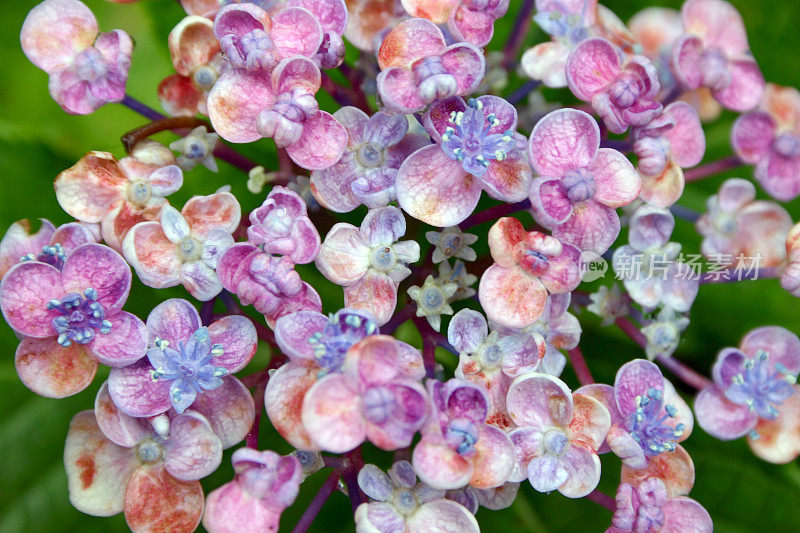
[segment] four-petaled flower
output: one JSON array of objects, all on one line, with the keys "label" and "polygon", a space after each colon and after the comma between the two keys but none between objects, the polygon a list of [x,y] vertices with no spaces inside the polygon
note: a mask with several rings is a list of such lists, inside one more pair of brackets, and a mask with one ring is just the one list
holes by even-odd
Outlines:
[{"label": "four-petaled flower", "polygon": [[705,508],[693,499],[684,496],[670,497],[663,480],[657,477],[646,479],[638,488],[626,483],[620,484],[616,496],[616,508],[612,521],[612,526],[607,529],[605,533],[623,533],[627,532],[646,533],[657,531],[668,533],[677,533],[690,530],[696,533],[711,533],[713,529],[712,520]]}]

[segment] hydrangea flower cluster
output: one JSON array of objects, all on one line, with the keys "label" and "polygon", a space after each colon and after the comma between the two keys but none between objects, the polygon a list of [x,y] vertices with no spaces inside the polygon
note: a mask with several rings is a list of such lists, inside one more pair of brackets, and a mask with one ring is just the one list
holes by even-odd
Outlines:
[{"label": "hydrangea flower cluster", "polygon": [[[55,199],[73,220],[57,227],[44,218],[36,231],[27,219],[12,224],[0,243],[0,310],[20,341],[14,360],[21,381],[36,394],[61,399],[90,387],[100,363],[111,367],[91,409],[77,413],[68,427],[64,456],[70,501],[78,510],[98,517],[123,513],[131,531],[277,532],[283,511],[299,498],[311,501],[295,531],[306,531],[327,499],[346,487],[357,532],[480,532],[476,510],[511,507],[520,490],[590,499],[608,508],[608,532],[712,531],[711,515],[689,495],[696,477],[689,439],[696,415],[699,428],[723,442],[746,436],[755,456],[772,463],[788,463],[800,456],[800,339],[781,325],[759,327],[746,334],[738,348],[724,348],[707,379],[678,360],[700,285],[732,279],[754,259],[791,294],[800,297],[800,228],[781,204],[800,195],[800,92],[766,83],[749,48],[741,15],[725,0],[686,0],[681,11],[644,10],[627,25],[595,0],[525,1],[501,55],[488,52],[496,25],[509,24],[508,0],[394,0],[180,1],[187,17],[176,21],[165,45],[175,71],[154,89],[166,117],[124,93],[134,41],[122,29],[100,34],[92,11],[78,0],[46,0],[31,10],[20,31],[21,46],[31,62],[49,75],[52,98],[68,113],[85,114],[119,101],[150,121],[123,136],[125,156],[91,150],[54,179]],[[580,348],[591,344],[585,310],[620,329],[635,344],[610,384],[596,383]],[[749,179],[728,178],[707,201],[707,213],[696,213],[679,203],[692,182],[742,164],[755,165],[754,180],[774,201],[757,199],[758,188]],[[730,132],[733,156],[690,170],[704,159],[710,103],[741,114]],[[566,107],[532,113],[518,106],[523,97],[540,98],[539,85],[568,88],[577,100]],[[199,183],[197,165],[227,177],[240,171],[257,200],[235,197],[231,185]],[[694,272],[675,219],[687,219],[713,272]],[[233,447],[233,477],[217,488],[199,484],[223,463],[223,451]],[[134,274],[150,289],[135,298],[149,313],[144,321],[124,309]],[[552,39],[522,50],[529,24],[535,21]],[[609,272],[623,281],[588,293],[578,287]],[[328,476],[312,501],[302,483],[320,470]],[[597,490],[602,474],[619,480],[615,499]],[[376,450],[395,453],[393,465],[364,464]],[[509,91],[509,74],[518,64],[530,81]],[[174,199],[188,183],[203,191],[178,207]],[[263,140],[251,148],[263,165],[242,156],[236,145]],[[179,136],[166,146],[148,137],[168,130]],[[344,61],[350,44],[366,53],[356,62]],[[674,387],[662,367],[682,383]]]}]

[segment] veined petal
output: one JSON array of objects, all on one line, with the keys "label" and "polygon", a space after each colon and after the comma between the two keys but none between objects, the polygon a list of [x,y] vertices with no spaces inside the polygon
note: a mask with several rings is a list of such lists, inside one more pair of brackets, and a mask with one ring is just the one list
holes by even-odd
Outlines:
[{"label": "veined petal", "polygon": [[66,212],[80,221],[96,223],[101,221],[106,212],[110,210],[116,203],[122,201],[128,184],[128,180],[124,170],[116,159],[109,152],[90,152],[84,156],[72,167],[60,173],[54,183],[57,201]]},{"label": "veined petal", "polygon": [[316,450],[320,449],[312,440],[301,419],[304,400],[307,392],[317,380],[318,369],[299,365],[295,363],[288,363],[281,367],[270,377],[265,393],[265,400],[266,412],[271,422],[276,429],[292,446],[302,450]]},{"label": "veined petal", "polygon": [[97,21],[89,8],[78,0],[47,0],[34,7],[28,14],[22,27],[20,37],[23,51],[30,61],[43,70],[49,73],[64,69],[71,64],[77,54],[92,45],[98,33]]},{"label": "veined petal", "polygon": [[478,294],[481,304],[489,319],[507,327],[522,328],[536,321],[543,312],[547,296],[547,291],[540,280],[517,267],[506,268],[494,263],[484,273],[481,277]]},{"label": "veined petal", "polygon": [[440,53],[445,47],[446,43],[441,30],[431,21],[419,18],[412,18],[404,21],[393,28],[385,37],[378,52],[378,64],[382,71],[390,67],[408,67],[415,61],[426,56]]},{"label": "veined petal", "polygon": [[22,382],[35,393],[48,398],[62,398],[73,395],[85,389],[92,381],[97,371],[97,363],[87,356],[84,347],[76,343],[64,348],[57,343],[55,336],[41,339],[26,337],[20,342],[15,355],[15,367]]},{"label": "veined petal", "polygon": [[7,272],[0,287],[0,307],[7,323],[16,331],[26,336],[41,338],[55,336],[56,332],[52,325],[52,319],[58,315],[57,311],[47,309],[49,300],[62,298],[65,294],[62,284],[62,275],[56,268],[44,263],[28,261],[17,264]]},{"label": "veined petal", "polygon": [[262,138],[256,127],[256,119],[262,112],[272,106],[276,98],[268,78],[262,73],[251,74],[237,69],[229,69],[216,82],[208,97],[208,113],[215,131],[227,141],[239,143],[251,142]]},{"label": "veined petal", "polygon": [[[153,531],[159,529],[175,531],[193,531],[200,523],[203,511],[203,491],[198,481],[180,481],[171,476],[161,464],[152,466],[142,466],[135,471],[128,484],[125,494],[125,516],[128,526],[134,531]],[[152,494],[158,494],[159,498],[153,498]]]},{"label": "veined petal", "polygon": [[304,123],[303,130],[299,140],[286,148],[288,154],[298,165],[310,170],[322,170],[332,166],[338,162],[344,151],[348,138],[346,130],[332,115],[324,111],[320,111]]},{"label": "veined petal", "polygon": [[252,426],[255,416],[255,410],[253,397],[244,385],[235,376],[227,376],[222,379],[222,385],[214,389],[200,393],[192,404],[191,409],[203,415],[209,423],[212,429],[221,441],[223,450],[240,443],[244,439]]},{"label": "veined petal", "polygon": [[318,381],[306,393],[302,407],[302,423],[316,444],[324,450],[334,453],[342,453],[352,450],[364,441],[366,428],[361,409],[361,399],[348,385],[344,376],[340,374],[331,374]]},{"label": "veined petal", "polygon": [[573,109],[564,109],[549,113],[536,124],[529,139],[528,149],[532,165],[537,174],[556,177],[560,177],[570,170],[588,167],[594,159],[600,144],[600,132],[596,122],[589,114]]}]

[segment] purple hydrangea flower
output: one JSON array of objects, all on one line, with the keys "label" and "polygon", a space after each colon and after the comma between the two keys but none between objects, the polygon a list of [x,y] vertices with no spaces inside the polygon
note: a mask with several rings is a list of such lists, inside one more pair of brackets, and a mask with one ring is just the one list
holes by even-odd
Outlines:
[{"label": "purple hydrangea flower", "polygon": [[797,407],[800,402],[796,380],[800,367],[800,341],[797,336],[783,328],[774,326],[755,329],[746,335],[738,348],[726,348],[720,352],[712,371],[714,383],[700,392],[695,401],[695,411],[699,425],[713,436],[722,440],[733,440],[749,434],[749,443],[754,452],[764,460],[775,463],[786,463],[795,459],[800,453],[800,446],[795,437],[798,427],[796,419]]},{"label": "purple hydrangea flower", "polygon": [[120,29],[107,33],[99,33],[96,20],[90,9],[79,0],[45,0],[30,11],[24,22],[20,36],[23,51],[32,63],[50,75],[49,87],[51,96],[69,114],[89,114],[108,102],[120,102],[125,95],[125,88],[133,45],[130,36]]},{"label": "purple hydrangea flower", "polygon": [[435,489],[423,483],[417,483],[414,467],[408,461],[399,461],[393,465],[389,471],[388,476],[375,465],[367,464],[359,471],[358,480],[359,486],[373,501],[361,504],[357,509],[355,515],[356,529],[357,533],[368,533],[388,531],[432,531],[452,529],[465,533],[479,533],[478,523],[470,511],[455,501],[445,499],[445,491]]},{"label": "purple hydrangea flower", "polygon": [[306,204],[298,194],[283,187],[274,187],[260,207],[251,212],[250,217],[251,225],[247,228],[248,242],[260,247],[267,253],[287,256],[296,264],[310,263],[316,256],[320,243],[319,234],[307,215]]},{"label": "purple hydrangea flower", "polygon": [[128,365],[145,356],[148,335],[144,324],[136,316],[121,310],[128,296],[131,282],[131,270],[120,255],[104,245],[88,243],[76,247],[64,261],[60,270],[51,264],[34,260],[19,263],[8,270],[0,287],[0,307],[6,321],[22,338],[15,356],[16,367],[22,381],[35,392],[44,396],[59,398],[74,394],[86,388],[94,377],[99,362],[113,367]]},{"label": "purple hydrangea flower", "polygon": [[327,279],[344,287],[345,307],[366,310],[372,314],[379,325],[384,325],[395,311],[397,297],[397,288],[400,282],[412,273],[405,265],[420,259],[420,245],[413,241],[397,241],[406,232],[406,223],[402,212],[394,206],[387,206],[369,211],[359,228],[347,223],[338,223],[334,225],[324,239],[316,260],[316,266]]},{"label": "purple hydrangea flower", "polygon": [[339,109],[333,115],[347,130],[348,142],[341,159],[330,168],[311,173],[311,185],[314,196],[324,207],[336,212],[349,212],[362,203],[371,209],[384,206],[397,198],[394,185],[397,170],[408,155],[429,142],[423,135],[408,133],[408,119],[402,115],[389,115],[383,112],[379,112],[370,117],[357,108],[348,106]]},{"label": "purple hydrangea flower", "polygon": [[421,480],[432,487],[445,490],[456,489],[468,484],[479,489],[499,486],[507,481],[513,470],[515,461],[514,447],[506,434],[501,430],[486,423],[489,412],[489,401],[483,388],[459,379],[452,379],[444,383],[433,380],[428,381],[428,390],[431,400],[432,412],[428,421],[421,431],[422,438],[413,450],[413,465]]},{"label": "purple hydrangea flower", "polygon": [[528,150],[533,169],[540,175],[532,184],[530,195],[534,216],[539,223],[552,230],[553,236],[580,249],[603,253],[609,248],[619,234],[620,222],[615,209],[630,204],[638,195],[641,188],[641,178],[627,158],[616,150],[600,147],[600,132],[594,118],[584,112],[572,109],[562,109],[548,114],[536,124],[529,139]]},{"label": "purple hydrangea flower", "polygon": [[524,155],[524,137],[516,133],[517,113],[513,106],[501,98],[493,96],[483,96],[466,103],[459,97],[436,101],[422,121],[436,143],[417,150],[404,161],[397,174],[396,186],[398,202],[403,209],[415,218],[435,226],[445,227],[460,223],[470,215],[476,206],[483,190],[496,199],[510,202],[521,201],[527,196],[532,176],[530,167]]},{"label": "purple hydrangea flower", "polygon": [[698,533],[712,533],[713,527],[710,515],[698,502],[685,496],[671,497],[663,480],[655,477],[645,480],[638,488],[626,483],[620,484],[616,497],[616,508],[612,521],[612,526],[607,529],[605,533],[621,533],[625,532],[648,533],[653,531],[670,532],[692,531]]},{"label": "purple hydrangea flower", "polygon": [[271,451],[259,451],[249,448],[242,448],[235,451],[232,457],[235,473],[234,479],[209,493],[203,518],[203,526],[210,531],[237,531],[247,533],[258,533],[266,531],[278,531],[280,516],[284,509],[291,505],[297,497],[302,475],[302,469],[298,460],[291,456],[281,456]]}]

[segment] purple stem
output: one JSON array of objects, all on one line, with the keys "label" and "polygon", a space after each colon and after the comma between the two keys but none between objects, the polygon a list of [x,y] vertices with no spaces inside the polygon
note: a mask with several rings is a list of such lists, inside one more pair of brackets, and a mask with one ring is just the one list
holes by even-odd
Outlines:
[{"label": "purple stem", "polygon": [[603,139],[601,142],[601,147],[614,149],[618,151],[623,153],[627,153],[631,151],[632,145],[629,140],[607,139]]},{"label": "purple stem", "polygon": [[210,300],[203,302],[202,305],[200,315],[202,326],[207,326],[211,324],[214,306],[216,301],[216,296]]},{"label": "purple stem", "polygon": [[357,477],[359,472],[364,465],[361,455],[360,447],[359,447],[345,455],[350,462],[350,466],[344,470],[342,476],[346,486],[350,499],[352,511],[354,514],[359,505],[366,502],[366,496],[362,491],[358,483]]},{"label": "purple stem", "polygon": [[145,104],[139,101],[127,94],[124,97],[119,103],[149,119],[154,121],[166,118],[166,116],[159,113]]},{"label": "purple stem", "polygon": [[673,204],[669,209],[675,217],[694,223],[702,216],[702,214],[694,210],[679,204]]},{"label": "purple stem", "polygon": [[688,170],[684,172],[684,178],[687,183],[709,177],[737,167],[744,163],[736,156],[731,156]]},{"label": "purple stem", "polygon": [[511,93],[506,100],[511,104],[515,106],[526,97],[542,83],[538,80],[528,80],[521,86]]},{"label": "purple stem", "polygon": [[339,478],[343,469],[337,468],[328,477],[293,529],[291,533],[304,533],[310,527],[323,506],[337,486]]},{"label": "purple stem", "polygon": [[422,337],[422,351],[423,361],[426,372],[426,377],[431,378],[435,377],[435,350],[438,343],[437,334],[430,325],[425,318],[415,316],[414,321]]},{"label": "purple stem", "polygon": [[529,209],[531,206],[530,199],[515,203],[504,203],[473,214],[458,225],[461,230],[465,230],[488,221],[492,221],[504,216],[507,216],[519,211]]},{"label": "purple stem", "polygon": [[673,357],[658,354],[655,359],[675,375],[683,382],[693,388],[698,390],[702,390],[713,384],[710,379],[703,376]]},{"label": "purple stem", "polygon": [[416,307],[413,302],[410,302],[394,315],[385,325],[381,327],[381,333],[391,335],[397,328],[408,320],[413,317]]},{"label": "purple stem", "polygon": [[533,10],[534,4],[534,0],[525,0],[518,13],[507,42],[504,48],[504,67],[509,68],[516,64],[516,59],[525,37],[531,24],[532,20],[531,14]]},{"label": "purple stem", "polygon": [[615,499],[596,489],[589,493],[586,497],[587,499],[596,503],[608,509],[613,513],[616,509],[616,503]]},{"label": "purple stem", "polygon": [[568,351],[568,355],[571,363],[581,385],[586,385],[595,383],[584,357],[579,347],[576,347]]}]

